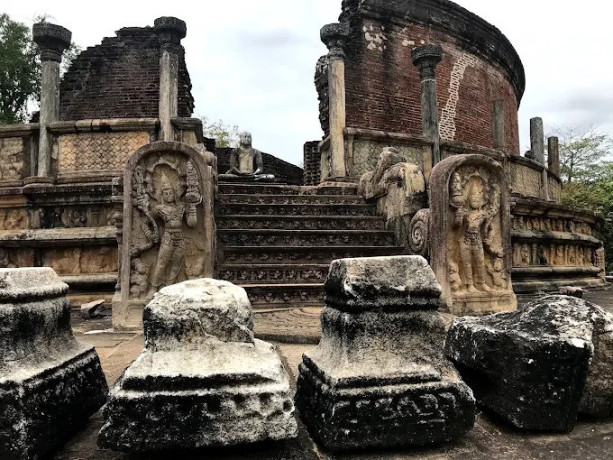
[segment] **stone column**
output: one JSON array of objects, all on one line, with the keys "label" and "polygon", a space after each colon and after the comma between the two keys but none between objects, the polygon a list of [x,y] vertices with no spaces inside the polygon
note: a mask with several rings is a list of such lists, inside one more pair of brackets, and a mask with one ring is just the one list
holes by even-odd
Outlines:
[{"label": "stone column", "polygon": [[442,49],[440,46],[431,44],[418,47],[413,49],[412,54],[413,64],[419,69],[421,81],[421,99],[423,135],[433,141],[432,168],[441,160],[440,151],[440,142],[436,93],[436,78],[435,71],[436,67],[442,58]]},{"label": "stone column", "polygon": [[506,142],[505,141],[505,119],[504,100],[495,100],[493,106],[493,147],[496,149],[504,150]]},{"label": "stone column", "polygon": [[544,166],[544,134],[543,121],[541,117],[537,117],[530,120],[530,134],[531,146],[532,158],[540,164]]},{"label": "stone column", "polygon": [[328,73],[330,152],[330,173],[328,179],[346,178],[347,174],[347,167],[345,163],[345,153],[344,132],[346,125],[345,86],[345,56],[344,48],[349,35],[349,27],[344,23],[334,23],[323,26],[320,33],[322,42],[326,45],[329,51],[328,56]]},{"label": "stone column", "polygon": [[553,173],[558,176],[560,176],[560,168],[559,145],[559,141],[558,137],[548,137],[548,169]]},{"label": "stone column", "polygon": [[183,52],[184,52],[180,42],[186,35],[186,23],[178,18],[170,17],[160,17],[154,21],[154,27],[159,37],[160,45],[160,95],[159,100],[160,140],[167,141],[174,141],[174,128],[172,124],[172,119],[178,117],[178,84],[180,60]]},{"label": "stone column", "polygon": [[39,147],[36,174],[39,178],[49,178],[51,171],[52,136],[47,131],[48,125],[59,119],[59,98],[60,66],[63,52],[70,46],[71,32],[65,28],[58,25],[42,22],[33,25],[33,38],[40,48],[42,73],[41,79],[40,122]]}]

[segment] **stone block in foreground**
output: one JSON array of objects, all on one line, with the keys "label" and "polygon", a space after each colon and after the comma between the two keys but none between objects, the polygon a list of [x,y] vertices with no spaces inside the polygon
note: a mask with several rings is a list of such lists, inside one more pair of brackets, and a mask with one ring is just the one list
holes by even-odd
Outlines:
[{"label": "stone block in foreground", "polygon": [[70,325],[70,309],[65,296],[68,289],[51,268],[25,268],[21,269],[0,269],[0,459],[21,459],[40,458],[63,442],[75,431],[81,428],[90,416],[100,408],[106,400],[108,389],[97,354],[93,347],[82,344],[74,338]]},{"label": "stone block in foreground", "polygon": [[423,445],[454,440],[468,432],[474,424],[474,400],[470,388],[461,381],[452,364],[443,357],[445,327],[437,309],[440,303],[440,286],[425,259],[419,256],[403,256],[348,259],[333,261],[326,285],[326,306],[322,312],[322,338],[316,351],[304,355],[297,386],[296,404],[311,435],[328,450],[336,451]]},{"label": "stone block in foreground", "polygon": [[601,417],[613,414],[613,316],[594,304],[576,298],[563,296],[546,296],[530,304],[521,312],[503,313],[481,318],[464,318],[456,320],[448,334],[445,353],[458,367],[464,379],[472,388],[479,403],[518,428],[544,431],[565,432],[573,429],[578,413]]},{"label": "stone block in foreground", "polygon": [[227,282],[207,279],[189,281],[163,288],[146,307],[143,318],[146,348],[124,373],[111,392],[110,399],[103,412],[104,420],[98,442],[101,447],[126,452],[140,452],[173,449],[192,449],[238,445],[270,440],[280,440],[296,436],[297,430],[288,376],[273,346],[254,338],[250,303],[244,289]]}]

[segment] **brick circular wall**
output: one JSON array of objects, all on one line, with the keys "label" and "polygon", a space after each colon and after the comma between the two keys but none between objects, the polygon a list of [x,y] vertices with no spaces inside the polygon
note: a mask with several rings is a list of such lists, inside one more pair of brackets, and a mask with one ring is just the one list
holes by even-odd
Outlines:
[{"label": "brick circular wall", "polygon": [[519,143],[517,111],[524,89],[524,71],[520,60],[512,46],[500,31],[461,7],[445,0],[345,0],[341,20],[348,21],[351,27],[351,37],[347,47],[346,82],[347,126],[351,127],[417,135],[421,135],[421,94],[419,73],[411,60],[411,49],[426,43],[442,45],[444,58],[437,68],[437,96],[441,135],[443,139],[461,141],[489,148],[493,148],[493,105],[495,100],[504,100],[505,120],[505,150],[514,154],[519,154]]}]

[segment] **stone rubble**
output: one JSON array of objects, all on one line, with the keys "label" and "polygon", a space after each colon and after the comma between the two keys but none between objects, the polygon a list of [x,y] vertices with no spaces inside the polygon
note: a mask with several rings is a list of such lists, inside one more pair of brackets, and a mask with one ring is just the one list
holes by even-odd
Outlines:
[{"label": "stone rubble", "polygon": [[104,422],[98,440],[100,447],[127,452],[135,452],[229,446],[296,437],[297,430],[288,377],[274,346],[254,338],[250,303],[244,290],[228,282],[202,278],[163,288],[146,307],[143,318],[146,348],[128,368],[112,390],[109,401],[103,410]]},{"label": "stone rubble", "polygon": [[473,395],[452,366],[443,356],[445,330],[442,318],[437,311],[440,304],[441,288],[425,259],[419,256],[401,256],[335,260],[331,266],[326,285],[326,306],[321,314],[322,338],[315,352],[304,355],[297,384],[296,405],[307,428],[315,440],[331,451],[423,445],[451,441],[467,433],[473,426],[475,415]]},{"label": "stone rubble", "polygon": [[94,348],[81,343],[74,338],[70,323],[70,308],[65,295],[68,289],[51,268],[25,268],[21,269],[0,269],[0,459],[29,459],[40,458],[62,443],[74,432],[83,427],[89,417],[97,411],[106,401],[108,389],[98,356]]},{"label": "stone rubble", "polygon": [[523,311],[497,314],[482,318],[467,317],[456,320],[449,331],[446,342],[445,353],[457,366],[462,376],[471,387],[479,403],[518,428],[543,431],[563,432],[572,431],[579,413],[595,417],[604,417],[613,413],[613,316],[600,307],[580,299],[564,296],[545,296],[526,306]]}]

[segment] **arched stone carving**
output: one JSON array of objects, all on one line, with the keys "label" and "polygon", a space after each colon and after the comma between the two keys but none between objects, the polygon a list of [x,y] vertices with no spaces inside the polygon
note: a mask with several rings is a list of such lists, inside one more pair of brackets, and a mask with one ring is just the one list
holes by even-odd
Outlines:
[{"label": "arched stone carving", "polygon": [[509,194],[502,167],[495,159],[480,155],[456,155],[440,162],[432,171],[430,182],[430,193],[432,217],[431,227],[431,264],[443,288],[443,298],[450,312],[457,315],[472,314],[483,314],[516,309],[517,303],[511,284],[511,270],[513,255],[511,251]]},{"label": "arched stone carving", "polygon": [[125,171],[123,193],[124,198],[121,265],[120,300],[114,303],[113,320],[114,326],[121,329],[138,327],[143,306],[160,288],[189,279],[211,277],[213,273],[214,231],[213,208],[214,179],[210,157],[185,144],[174,142],[157,142],[140,148],[129,160]]}]

